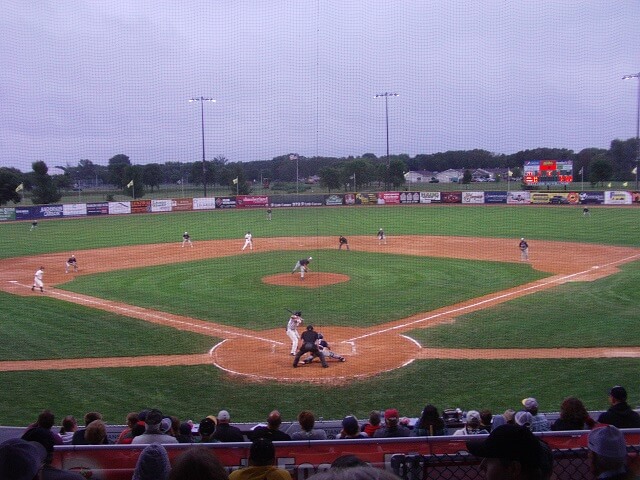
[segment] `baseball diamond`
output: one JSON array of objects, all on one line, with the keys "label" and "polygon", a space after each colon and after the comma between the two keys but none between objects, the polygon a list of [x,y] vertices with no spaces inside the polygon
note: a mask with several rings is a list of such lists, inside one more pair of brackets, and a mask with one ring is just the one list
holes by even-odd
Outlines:
[{"label": "baseball diamond", "polygon": [[[427,328],[453,321],[457,316],[483,309],[568,282],[596,280],[615,273],[620,265],[640,259],[640,249],[634,248],[536,240],[536,248],[547,253],[543,256],[532,256],[530,262],[533,268],[552,275],[543,279],[406,318],[364,328],[323,326],[322,331],[331,341],[332,345],[348,358],[348,362],[331,364],[327,369],[308,367],[292,370],[288,344],[284,342],[281,328],[259,332],[213,323],[53,288],[69,279],[60,269],[47,273],[47,289],[43,295],[116,313],[154,323],[224,339],[207,354],[162,356],[33,361],[0,361],[0,371],[63,369],[212,364],[233,378],[249,381],[309,382],[339,384],[355,378],[363,378],[402,368],[416,359],[433,358],[459,359],[470,358],[551,358],[640,357],[640,348],[504,349],[443,349],[423,348],[405,333],[417,328]],[[429,236],[394,236],[394,241],[382,245],[368,237],[351,236],[360,251],[394,253],[407,255],[519,262],[519,252],[513,248],[513,240],[485,238]],[[197,248],[183,250],[177,258],[174,244],[145,245],[77,251],[83,260],[83,267],[78,276],[127,268],[168,264],[237,254],[237,240],[200,241]],[[0,289],[18,295],[31,295],[30,266],[35,264],[50,265],[60,264],[61,253],[0,260]],[[312,250],[335,249],[335,237],[299,237],[293,245],[290,237],[260,240],[260,251]],[[350,281],[347,276],[314,270],[309,272],[304,288],[316,288],[333,283]],[[284,270],[285,274],[266,277],[261,280],[269,284],[300,286],[301,281]],[[254,362],[257,353],[269,361]],[[240,355],[236,352],[252,352],[252,356]]]}]

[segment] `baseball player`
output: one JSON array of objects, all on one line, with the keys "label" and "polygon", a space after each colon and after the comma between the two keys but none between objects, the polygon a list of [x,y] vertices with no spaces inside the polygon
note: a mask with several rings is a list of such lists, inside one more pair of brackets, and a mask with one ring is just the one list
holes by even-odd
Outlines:
[{"label": "baseball player", "polygon": [[288,321],[286,329],[286,333],[292,343],[291,348],[291,355],[295,356],[297,349],[298,343],[300,336],[296,328],[301,325],[305,321],[301,317],[302,311],[294,311],[291,315]]},{"label": "baseball player", "polygon": [[529,260],[528,249],[529,248],[528,244],[525,239],[526,238],[521,238],[520,242],[519,243],[519,247],[521,254],[521,261],[527,261]]},{"label": "baseball player", "polygon": [[43,289],[44,285],[43,280],[44,270],[44,266],[40,266],[40,268],[35,272],[34,277],[34,281],[33,285],[31,289],[33,292],[36,287],[38,287],[42,293],[45,290]]},{"label": "baseball player", "polygon": [[182,247],[186,246],[184,245],[189,243],[190,247],[193,247],[193,243],[192,242],[189,234],[185,231],[183,235],[182,236],[183,240],[182,241]]},{"label": "baseball player", "polygon": [[312,325],[308,325],[305,331],[301,334],[302,345],[295,355],[293,367],[297,368],[300,358],[306,353],[311,353],[312,357],[319,357],[323,368],[328,368],[324,354],[319,349],[317,344],[318,338],[318,333],[315,332]]},{"label": "baseball player", "polygon": [[295,271],[299,269],[300,271],[300,275],[302,280],[304,280],[305,274],[308,270],[308,268],[309,264],[312,259],[311,255],[310,257],[302,259],[299,260],[295,265],[291,273],[295,273]]},{"label": "baseball player", "polygon": [[386,244],[386,237],[384,232],[382,228],[380,228],[377,233],[377,237],[380,245],[382,243]]},{"label": "baseball player", "polygon": [[271,220],[272,218],[272,210],[269,206],[266,211],[267,215],[267,220]]},{"label": "baseball player", "polygon": [[347,238],[341,235],[340,237],[339,235],[339,250],[341,250],[344,245],[346,248],[346,250],[350,250]]},{"label": "baseball player", "polygon": [[[318,349],[325,357],[333,358],[340,362],[344,362],[346,361],[345,357],[339,355],[332,351],[327,341],[326,341],[321,333],[318,333],[318,339],[317,346],[318,344]],[[308,356],[303,362],[305,364],[311,363],[315,357],[312,355]]]},{"label": "baseball player", "polygon": [[250,231],[247,231],[247,232],[244,237],[245,241],[244,246],[243,244],[242,251],[243,251],[248,247],[251,249],[249,250],[253,250],[252,235]]},{"label": "baseball player", "polygon": [[74,272],[78,272],[77,259],[76,261],[75,255],[72,254],[68,259],[65,264],[65,273],[69,273],[69,269],[73,268]]},{"label": "baseball player", "polygon": [[37,228],[38,226],[38,222],[39,221],[36,220],[32,221],[30,231],[31,231]]}]

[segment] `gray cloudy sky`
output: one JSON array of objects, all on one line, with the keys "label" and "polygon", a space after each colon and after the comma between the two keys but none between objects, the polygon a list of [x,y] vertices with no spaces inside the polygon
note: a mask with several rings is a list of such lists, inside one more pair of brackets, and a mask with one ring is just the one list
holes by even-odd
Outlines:
[{"label": "gray cloudy sky", "polygon": [[265,160],[295,151],[304,156],[346,156],[372,152],[382,157],[386,152],[384,99],[373,99],[374,93],[397,92],[401,96],[389,99],[390,153],[416,154],[479,148],[501,154],[538,147],[607,148],[613,139],[635,137],[638,81],[621,81],[622,75],[640,72],[640,3],[636,0],[539,0],[535,1],[471,0],[158,0],[3,0],[0,5],[0,165],[30,170],[32,162],[43,159],[49,165],[75,165],[82,158],[104,166],[117,153],[127,154],[135,164],[201,160],[201,105],[187,102],[191,96],[215,97],[217,103],[204,105],[207,159],[223,155],[231,161]]}]

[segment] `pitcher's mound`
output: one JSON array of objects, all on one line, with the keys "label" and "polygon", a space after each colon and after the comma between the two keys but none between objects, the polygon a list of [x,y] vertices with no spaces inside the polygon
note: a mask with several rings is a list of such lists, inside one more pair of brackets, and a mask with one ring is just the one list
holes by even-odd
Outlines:
[{"label": "pitcher's mound", "polygon": [[262,282],[267,284],[285,286],[290,286],[310,288],[314,288],[346,282],[350,280],[349,276],[340,274],[321,272],[307,272],[303,281],[300,277],[300,274],[297,272],[293,274],[289,273],[285,273],[268,276],[262,278]]}]

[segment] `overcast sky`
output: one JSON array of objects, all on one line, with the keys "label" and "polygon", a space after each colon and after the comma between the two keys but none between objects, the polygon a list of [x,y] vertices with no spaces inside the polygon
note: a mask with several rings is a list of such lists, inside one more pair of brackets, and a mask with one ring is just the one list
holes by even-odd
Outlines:
[{"label": "overcast sky", "polygon": [[104,166],[114,154],[128,154],[133,164],[202,160],[201,105],[187,102],[190,97],[212,97],[218,102],[203,104],[207,160],[222,155],[230,161],[266,160],[295,151],[303,156],[357,156],[369,151],[383,157],[386,152],[385,101],[373,95],[390,91],[401,95],[388,99],[390,153],[415,154],[478,148],[504,154],[539,147],[569,148],[577,151],[589,147],[609,148],[610,140],[636,137],[638,80],[622,81],[622,75],[640,72],[640,3],[636,0],[538,0],[534,1],[470,0],[164,0],[1,0],[0,11],[0,165],[30,171],[33,161],[43,160],[49,165],[75,165],[82,158]]}]

